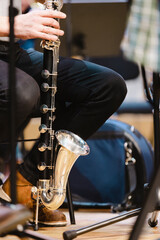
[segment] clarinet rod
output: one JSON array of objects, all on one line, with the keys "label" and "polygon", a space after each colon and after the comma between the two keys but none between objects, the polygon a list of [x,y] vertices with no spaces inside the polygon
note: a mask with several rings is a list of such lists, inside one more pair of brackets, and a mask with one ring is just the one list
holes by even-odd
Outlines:
[{"label": "clarinet rod", "polygon": [[113,224],[117,222],[122,221],[131,217],[137,216],[140,212],[141,208],[140,208],[133,210],[126,213],[120,214],[120,215],[104,221],[102,221],[98,223],[90,225],[86,227],[81,228],[77,230],[65,231],[63,234],[63,238],[64,240],[68,240],[73,239],[80,235],[97,229],[100,228]]}]

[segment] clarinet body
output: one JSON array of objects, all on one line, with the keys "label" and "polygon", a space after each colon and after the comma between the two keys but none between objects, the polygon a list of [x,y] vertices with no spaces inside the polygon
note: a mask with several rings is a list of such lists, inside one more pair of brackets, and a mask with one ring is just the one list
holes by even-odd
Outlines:
[{"label": "clarinet body", "polygon": [[[44,64],[42,73],[43,81],[41,85],[41,93],[42,105],[39,107],[42,113],[41,124],[39,128],[40,133],[40,143],[38,148],[41,153],[40,161],[37,167],[41,173],[37,185],[37,193],[36,222],[38,217],[38,208],[39,200],[49,209],[53,210],[58,209],[65,200],[66,192],[66,186],[71,169],[77,158],[81,155],[87,155],[89,152],[89,148],[86,142],[78,136],[73,133],[66,130],[60,130],[56,132],[53,128],[53,123],[56,117],[55,97],[57,90],[57,68],[59,60],[59,53],[60,39],[54,42],[52,41],[42,40],[41,45],[44,50]],[[64,3],[60,0],[45,0],[45,8],[60,11]]]}]

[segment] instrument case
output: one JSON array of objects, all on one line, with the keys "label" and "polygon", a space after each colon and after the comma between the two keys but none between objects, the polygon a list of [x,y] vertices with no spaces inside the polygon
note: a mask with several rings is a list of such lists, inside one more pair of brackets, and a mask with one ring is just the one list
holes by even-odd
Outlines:
[{"label": "instrument case", "polygon": [[153,174],[154,165],[153,156],[153,150],[151,145],[139,131],[132,126],[123,122],[117,120],[109,119],[100,129],[87,140],[87,142],[90,148],[90,154],[86,156],[80,156],[74,165],[70,173],[69,179],[74,207],[111,207],[116,211],[126,210],[141,206],[144,198],[145,190],[145,186],[147,186],[150,181]]}]

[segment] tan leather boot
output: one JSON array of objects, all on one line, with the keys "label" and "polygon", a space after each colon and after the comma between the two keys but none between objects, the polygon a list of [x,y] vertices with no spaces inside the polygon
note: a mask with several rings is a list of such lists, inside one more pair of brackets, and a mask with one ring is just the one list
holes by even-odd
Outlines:
[{"label": "tan leather boot", "polygon": [[[35,202],[36,202],[31,196],[31,189],[33,185],[29,182],[17,171],[17,179],[16,183],[17,189],[17,202],[26,206],[33,212],[33,216],[35,213]],[[39,209],[39,215],[38,219],[39,223],[46,224],[44,225],[59,226],[65,226],[67,223],[66,218],[64,214],[58,210],[51,210],[47,209],[44,205],[40,204]],[[10,178],[8,178],[2,187],[5,193],[9,196],[10,194]],[[1,198],[1,193],[0,196]]]}]

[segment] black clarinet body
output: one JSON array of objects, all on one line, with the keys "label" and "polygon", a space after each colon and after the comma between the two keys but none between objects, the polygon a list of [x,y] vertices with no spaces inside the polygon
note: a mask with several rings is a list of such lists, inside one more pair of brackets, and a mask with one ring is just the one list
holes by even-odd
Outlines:
[{"label": "black clarinet body", "polygon": [[[48,110],[46,109],[51,109],[51,100],[52,102],[51,95],[51,89],[48,87],[52,86],[52,75],[49,74],[52,73],[53,67],[53,52],[54,51],[46,49],[45,47],[43,52],[44,54],[43,64],[43,68],[42,75],[43,81],[41,85],[41,100],[42,104],[40,109],[42,113],[41,120],[41,124],[39,128],[40,133],[41,131],[40,139],[40,143],[39,150],[41,151],[40,156],[40,163],[38,167],[40,171],[41,170],[42,174],[40,174],[40,178],[45,179],[49,179],[50,173],[49,169],[45,166],[51,166],[53,161],[53,152],[54,146],[51,145],[54,143],[51,143],[52,139],[55,143],[54,139],[54,135],[53,131],[51,134],[52,129],[51,128],[52,122],[51,117],[55,119],[55,113],[54,109],[52,110]],[[50,111],[52,111],[52,115],[51,113]],[[52,150],[52,155],[51,153]]]}]

